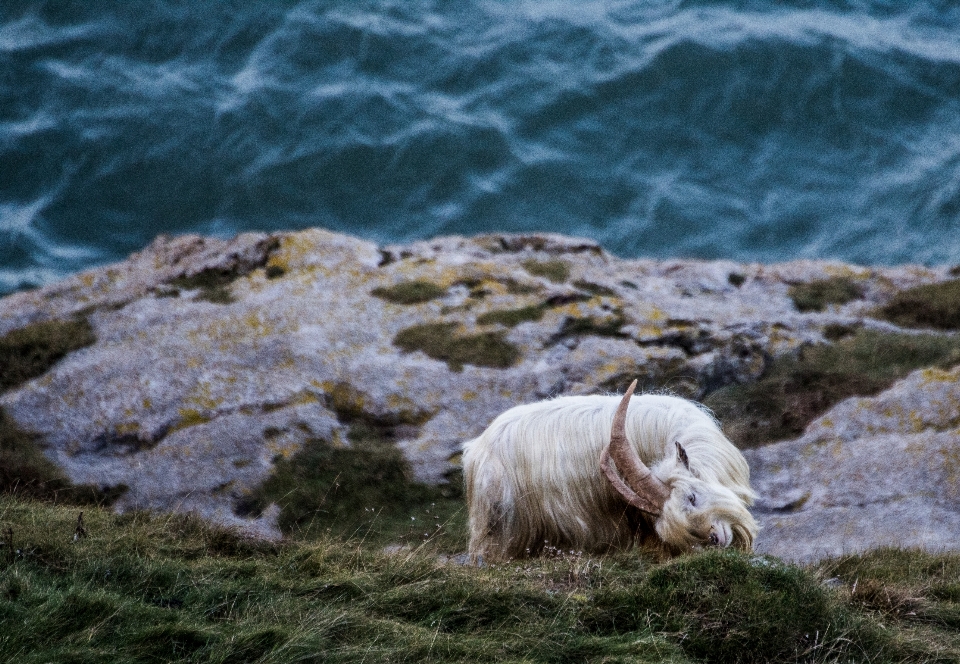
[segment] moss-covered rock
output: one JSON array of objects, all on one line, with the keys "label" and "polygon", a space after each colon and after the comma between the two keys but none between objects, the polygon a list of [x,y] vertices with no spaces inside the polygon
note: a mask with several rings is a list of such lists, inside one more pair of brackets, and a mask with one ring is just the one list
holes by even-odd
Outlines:
[{"label": "moss-covered rock", "polygon": [[402,282],[389,287],[378,287],[371,290],[371,295],[393,303],[407,305],[418,304],[442,297],[445,293],[445,289],[431,282],[423,280],[415,280]]},{"label": "moss-covered rock", "polygon": [[[289,233],[245,234],[229,240],[191,236],[160,238],[125,262],[85,272],[39,290],[12,294],[0,302],[0,330],[12,361],[0,363],[5,382],[0,404],[17,433],[9,445],[37,475],[53,471],[44,458],[75,484],[131,487],[116,501],[116,509],[189,510],[260,536],[276,536],[276,510],[267,503],[241,517],[232,507],[302,451],[351,467],[364,464],[360,446],[346,445],[348,432],[366,426],[386,441],[370,463],[383,469],[381,454],[402,454],[405,481],[442,484],[456,468],[460,447],[509,407],[557,395],[616,391],[637,377],[646,391],[672,391],[698,399],[708,395],[734,439],[749,445],[802,434],[850,398],[897,389],[889,384],[916,367],[938,372],[953,361],[950,335],[928,334],[887,342],[875,336],[890,328],[879,309],[920,284],[945,284],[953,279],[943,268],[869,268],[813,261],[748,266],[728,261],[622,260],[604,253],[595,243],[551,234],[445,237],[388,248],[319,228]],[[803,500],[804,490],[777,503],[784,514],[798,516],[825,509],[814,492]],[[876,526],[874,507],[850,507],[846,527]],[[955,427],[936,431],[929,440],[906,437],[921,449],[953,439]],[[813,308],[801,314],[790,297],[807,284]],[[905,543],[942,542],[917,529]],[[92,340],[81,324],[44,322],[88,319],[98,338]],[[761,465],[754,481],[765,486],[774,466]],[[763,533],[780,533],[776,544],[798,545],[773,524]],[[917,501],[932,501],[915,482],[909,490]],[[853,412],[844,411],[844,420],[866,428]],[[926,426],[922,409],[916,409],[916,427]],[[861,483],[883,484],[868,474]]]},{"label": "moss-covered rock", "polygon": [[93,344],[96,340],[92,327],[86,319],[80,320],[57,320],[33,324],[10,332],[0,338],[0,392],[16,387],[26,381],[41,375],[67,354]]},{"label": "moss-covered rock", "polygon": [[431,358],[446,362],[452,371],[460,372],[465,364],[502,369],[512,366],[521,356],[519,348],[504,339],[504,335],[499,332],[484,332],[473,334],[466,334],[460,331],[460,326],[456,323],[442,323],[416,325],[399,331],[393,341],[394,345],[407,352],[421,351]]},{"label": "moss-covered rock", "polygon": [[928,284],[900,291],[887,303],[875,310],[876,315],[902,327],[915,328],[929,328],[945,330],[953,330],[960,329],[960,279],[934,284]]}]

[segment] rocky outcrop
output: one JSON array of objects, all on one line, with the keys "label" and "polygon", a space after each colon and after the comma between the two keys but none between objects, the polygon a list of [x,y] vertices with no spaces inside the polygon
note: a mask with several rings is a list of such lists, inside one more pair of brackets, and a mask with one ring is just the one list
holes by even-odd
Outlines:
[{"label": "rocky outcrop", "polygon": [[757,508],[764,526],[757,549],[792,559],[815,559],[883,547],[920,546],[934,550],[960,548],[960,367],[949,371],[930,369],[916,371],[876,397],[847,399],[811,424],[801,438],[745,451],[760,498]]},{"label": "rocky outcrop", "polygon": [[[554,235],[449,237],[401,246],[383,246],[318,229],[294,233],[246,234],[229,241],[191,236],[163,237],[122,263],[86,272],[40,290],[15,294],[0,301],[0,335],[49,320],[87,319],[97,341],[68,355],[46,373],[0,395],[0,405],[18,425],[39,435],[47,455],[76,482],[127,486],[117,509],[191,510],[263,535],[277,533],[271,512],[256,519],[237,516],[235,503],[311,437],[347,446],[346,425],[357,418],[388,428],[420,480],[440,483],[455,465],[462,442],[478,434],[497,414],[516,404],[562,394],[621,390],[635,376],[646,390],[668,390],[697,399],[725,385],[750,382],[760,377],[773,359],[825,340],[837,326],[898,329],[870,313],[903,288],[948,280],[947,270],[917,267],[865,268],[830,262],[801,261],[776,265],[617,259],[590,241]],[[916,374],[878,397],[839,404],[798,440],[750,452],[765,528],[761,546],[782,556],[799,557],[886,543],[943,545],[950,531],[936,526],[956,502],[955,437],[946,414],[929,426],[925,406],[941,397],[908,387],[927,374]],[[840,277],[857,283],[853,298],[801,313],[791,295],[792,286]],[[908,536],[891,536],[888,518],[897,509],[921,512]],[[919,414],[909,439],[884,415],[893,404]],[[890,468],[870,461],[879,455],[899,461],[904,489],[890,493]],[[816,545],[818,527],[850,535],[838,545]],[[857,483],[877,484],[876,491],[855,488]]]}]

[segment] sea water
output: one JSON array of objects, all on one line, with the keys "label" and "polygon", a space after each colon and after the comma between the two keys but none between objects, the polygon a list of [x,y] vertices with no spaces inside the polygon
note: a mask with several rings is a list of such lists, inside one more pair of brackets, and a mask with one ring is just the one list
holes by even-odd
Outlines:
[{"label": "sea water", "polygon": [[78,270],[123,258],[160,235],[195,232],[227,237],[243,231],[324,227],[381,242],[400,242],[443,234],[552,231],[593,238],[617,256],[729,258],[744,261],[832,258],[869,264],[960,262],[960,4],[953,2],[875,0],[848,1],[427,0],[294,2],[276,0],[38,1],[4,0],[0,5],[0,293],[43,284]]}]

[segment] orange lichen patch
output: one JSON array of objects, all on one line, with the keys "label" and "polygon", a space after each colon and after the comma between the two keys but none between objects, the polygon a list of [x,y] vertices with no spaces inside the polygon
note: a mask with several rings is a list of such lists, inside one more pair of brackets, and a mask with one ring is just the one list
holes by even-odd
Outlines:
[{"label": "orange lichen patch", "polygon": [[931,368],[923,369],[921,373],[923,384],[927,384],[937,382],[960,382],[960,374],[957,369],[947,370],[941,368],[933,367]]},{"label": "orange lichen patch", "polygon": [[912,411],[909,415],[910,427],[913,433],[918,433],[926,429],[928,425],[924,420],[920,413],[916,411]]},{"label": "orange lichen patch", "polygon": [[272,252],[265,265],[265,269],[281,269],[286,273],[305,266],[309,257],[323,250],[317,238],[308,231],[282,235],[279,239],[279,245],[276,250]]}]

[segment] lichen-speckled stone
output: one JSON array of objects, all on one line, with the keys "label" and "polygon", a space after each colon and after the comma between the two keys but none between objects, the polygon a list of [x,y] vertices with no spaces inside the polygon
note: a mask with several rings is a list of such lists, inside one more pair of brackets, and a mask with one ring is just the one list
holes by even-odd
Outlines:
[{"label": "lichen-speckled stone", "polygon": [[761,496],[756,509],[764,527],[757,544],[759,550],[795,560],[815,559],[884,546],[960,550],[960,367],[952,370],[926,369],[915,372],[875,397],[845,399],[809,425],[802,438],[747,451],[754,487]]},{"label": "lichen-speckled stone", "polygon": [[[40,290],[15,294],[0,300],[0,334],[42,321],[87,315],[98,342],[66,357],[45,374],[0,396],[0,403],[22,428],[38,432],[48,455],[76,481],[129,486],[117,509],[191,510],[260,535],[276,535],[274,511],[254,521],[234,515],[234,501],[267,476],[276,458],[292,455],[310,436],[348,445],[337,411],[344,404],[378,420],[400,422],[398,443],[420,480],[439,482],[455,461],[462,442],[480,433],[498,413],[518,404],[561,394],[610,390],[635,375],[647,390],[669,389],[694,398],[725,384],[756,379],[773,356],[822,340],[823,327],[831,323],[893,327],[863,315],[899,288],[947,279],[947,270],[917,267],[865,268],[829,262],[802,261],[773,265],[675,260],[620,260],[588,240],[552,235],[453,237],[386,247],[317,228],[296,233],[245,234],[228,241],[195,236],[163,237],[122,263],[82,273]],[[874,399],[868,407],[841,403],[798,441],[751,453],[766,523],[762,545],[785,556],[807,555],[810,537],[795,535],[788,523],[815,531],[818,509],[844,529],[843,512],[863,519],[882,510],[845,503],[859,477],[879,478],[880,466],[847,461],[880,452],[898,466],[916,445],[925,461],[900,474],[914,483],[957,481],[936,458],[952,458],[948,392],[957,380],[919,373],[907,379],[945,386],[927,399],[907,390]],[[452,365],[419,351],[403,352],[392,343],[400,330],[428,323],[456,323],[459,335],[492,332],[519,349],[519,359],[510,367]],[[787,293],[791,283],[851,275],[863,285],[864,298],[817,313],[798,313]],[[927,505],[912,540],[891,536],[889,525],[860,523],[851,532],[877,532],[867,544],[929,542],[944,503],[931,486],[927,495],[911,490],[898,506]],[[439,286],[443,296],[416,304],[396,304],[370,292],[417,279]],[[210,271],[236,275],[220,303],[176,284]],[[483,313],[542,306],[543,317],[510,327],[477,323]],[[536,273],[535,264],[559,261],[569,274],[560,284]],[[810,497],[792,512],[775,501],[809,487]],[[882,492],[864,492],[865,506]],[[858,533],[849,548],[869,541]],[[847,451],[866,444],[875,452]]]}]

